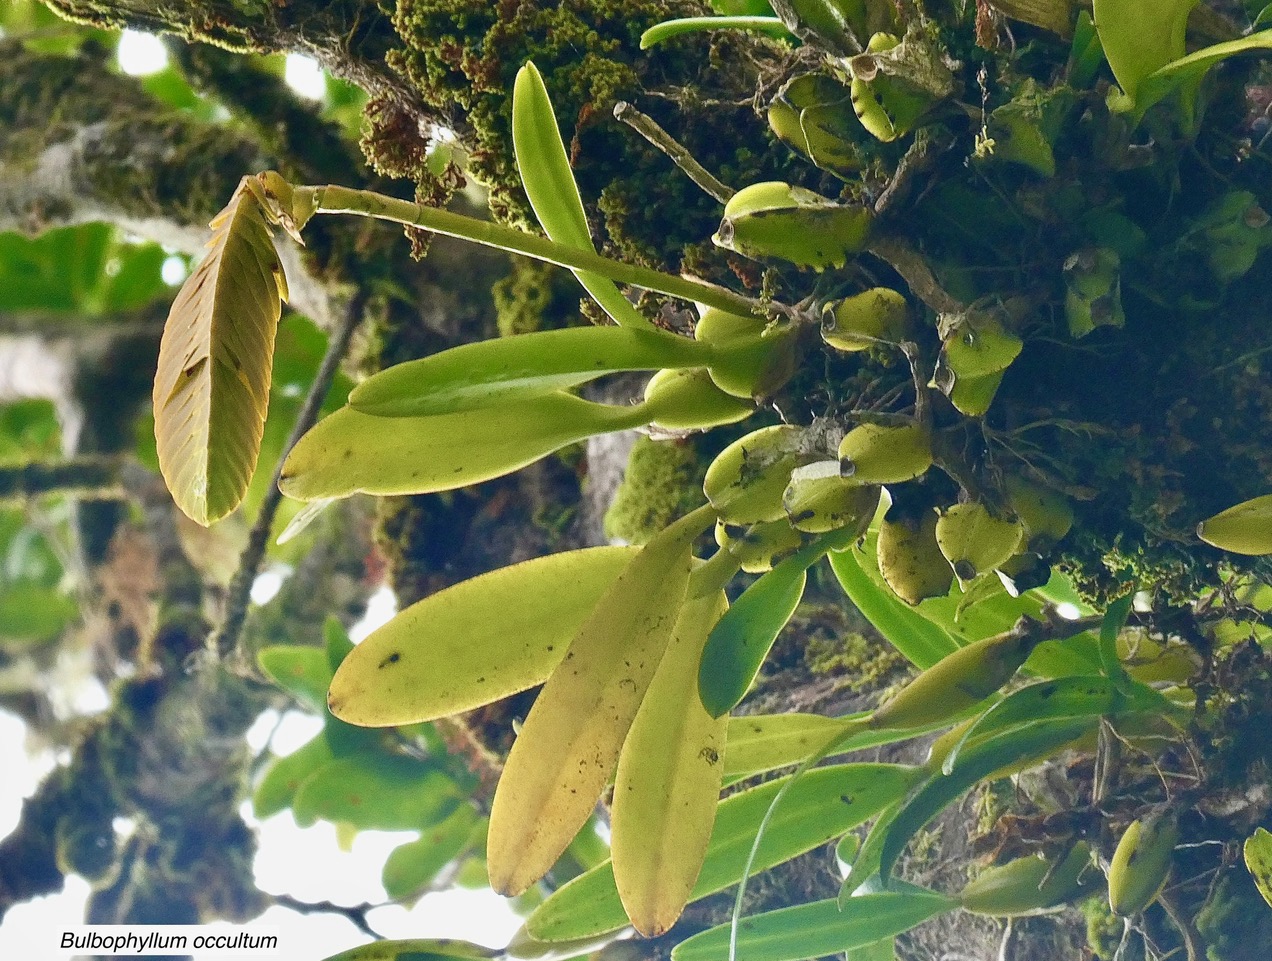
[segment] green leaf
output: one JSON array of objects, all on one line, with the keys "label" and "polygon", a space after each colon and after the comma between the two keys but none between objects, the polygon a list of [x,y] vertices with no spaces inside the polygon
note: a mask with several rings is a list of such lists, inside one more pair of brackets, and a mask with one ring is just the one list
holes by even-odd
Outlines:
[{"label": "green leaf", "polygon": [[492,889],[506,895],[520,894],[549,870],[591,814],[617,762],[620,750],[671,637],[686,593],[693,540],[713,518],[709,506],[685,516],[653,538],[633,556],[578,629],[559,668],[552,673],[531,710],[506,761],[492,805],[487,857]]},{"label": "green leaf", "polygon": [[958,649],[959,645],[947,632],[902,602],[884,585],[868,575],[864,569],[871,552],[863,555],[855,549],[830,553],[831,567],[849,599],[862,615],[904,656],[921,669],[929,668],[945,656]]},{"label": "green leaf", "polygon": [[56,636],[79,616],[79,607],[75,600],[54,588],[28,582],[19,582],[10,584],[0,584],[0,641],[18,640],[28,642],[44,641]]},{"label": "green leaf", "polygon": [[1189,13],[1199,0],[1093,0],[1092,10],[1094,25],[1115,78],[1128,96],[1136,98],[1140,83],[1153,72],[1182,57],[1185,52],[1185,32]]},{"label": "green leaf", "polygon": [[[752,867],[753,875],[830,841],[876,815],[882,808],[899,800],[922,776],[922,769],[897,765],[862,763],[829,766],[810,770],[789,791],[770,821]],[[615,884],[610,863],[571,880],[540,905],[526,922],[530,935],[541,941],[572,940],[616,930],[628,923]],[[790,778],[789,774],[721,800],[706,857],[692,895],[693,900],[724,890],[739,880],[756,832],[775,795]]]},{"label": "green leaf", "polygon": [[419,838],[399,846],[391,852],[384,865],[382,873],[382,883],[390,899],[397,901],[405,901],[429,889],[440,871],[471,848],[477,839],[476,831],[485,824],[472,806],[465,803],[459,805],[453,812],[440,822],[427,829]]},{"label": "green leaf", "polygon": [[713,717],[725,715],[742,700],[781,630],[790,619],[802,598],[806,582],[806,570],[812,560],[804,549],[784,560],[749,586],[711,632],[699,665],[698,690],[704,706]]},{"label": "green leaf", "polygon": [[153,391],[155,431],[160,468],[177,505],[194,520],[206,526],[233,511],[244,497],[256,465],[267,411],[275,333],[287,288],[254,177],[245,177],[226,208],[213,219],[209,253],[186,281],[173,304],[163,333]]},{"label": "green leaf", "polygon": [[705,857],[721,788],[727,721],[705,711],[698,695],[695,671],[711,628],[728,608],[727,597],[721,592],[687,600],[665,653],[623,745],[618,764],[612,808],[612,847],[616,884],[626,911],[641,936],[658,937],[675,923],[689,899]]},{"label": "green leaf", "polygon": [[459,488],[511,473],[565,446],[593,435],[642,426],[648,419],[642,406],[622,407],[592,403],[564,393],[552,393],[496,407],[473,409],[427,417],[376,417],[345,407],[324,419],[302,437],[285,461],[280,487],[287,496],[303,501],[346,496],[361,492],[379,495],[430,493]]},{"label": "green leaf", "polygon": [[320,648],[294,645],[275,645],[262,648],[258,654],[258,662],[263,671],[271,677],[277,685],[322,716],[326,712],[326,692],[332,677],[332,672],[326,652]]},{"label": "green leaf", "polygon": [[1245,863],[1260,893],[1269,906],[1272,906],[1272,833],[1259,826],[1253,834],[1248,837],[1243,846],[1243,854]]},{"label": "green leaf", "polygon": [[725,781],[731,783],[751,775],[801,763],[813,753],[835,739],[838,743],[830,757],[845,753],[903,741],[939,727],[943,724],[900,730],[864,726],[872,712],[863,712],[838,718],[798,713],[774,715],[733,716],[729,718],[728,748],[725,753]]},{"label": "green leaf", "polygon": [[703,343],[660,331],[610,327],[583,327],[528,333],[461,345],[422,359],[395,365],[361,383],[349,396],[349,405],[360,412],[386,417],[435,415],[507,403],[572,387],[617,371],[691,367],[705,364],[715,351]]},{"label": "green leaf", "polygon": [[986,737],[963,747],[959,761],[948,775],[936,774],[919,787],[905,802],[889,826],[879,851],[879,872],[885,880],[910,839],[934,817],[978,781],[1003,769],[1037,761],[1095,729],[1099,717],[1083,716],[1040,721]]},{"label": "green leaf", "polygon": [[344,660],[354,649],[354,645],[340,621],[334,615],[330,615],[324,619],[323,628],[323,635],[329,670],[334,675]]},{"label": "green leaf", "polygon": [[674,37],[696,32],[728,29],[759,32],[780,39],[794,38],[780,18],[772,16],[710,16],[675,19],[661,22],[646,30],[641,36],[640,45],[642,51]]},{"label": "green leaf", "polygon": [[328,702],[336,717],[364,726],[388,726],[430,720],[471,709],[544,682],[565,655],[568,643],[637,552],[637,548],[601,547],[560,553],[512,565],[457,584],[409,606],[362,641],[344,660],[331,682]]},{"label": "green leaf", "polygon": [[463,961],[483,961],[495,958],[502,954],[502,949],[493,949],[458,940],[442,939],[410,939],[406,940],[383,940],[351,949],[329,957],[324,961],[443,961],[447,959],[459,959]]},{"label": "green leaf", "polygon": [[263,820],[289,807],[302,784],[319,769],[335,759],[335,755],[327,738],[321,733],[290,754],[277,759],[271,764],[253,793],[252,801],[255,817]]},{"label": "green leaf", "polygon": [[451,779],[417,760],[378,752],[367,752],[359,755],[336,759],[322,767],[302,783],[292,803],[298,821],[320,818],[335,822],[347,822],[362,830],[419,830],[434,822],[462,800],[457,787]]},{"label": "green leaf", "polygon": [[[1220,61],[1239,54],[1261,50],[1272,49],[1272,30],[1265,30],[1248,36],[1206,47],[1186,56],[1181,56],[1164,65],[1143,79],[1134,98],[1135,115],[1139,117],[1152,106],[1177,89],[1188,90],[1197,86],[1206,72]],[[1191,94],[1186,93],[1186,108],[1191,113]]]},{"label": "green leaf", "polygon": [[811,714],[792,713],[773,715],[732,716],[728,720],[728,735],[724,776],[729,781],[798,763],[829,740],[838,732],[846,732],[867,715],[857,715],[847,718],[834,718]]},{"label": "green leaf", "polygon": [[1242,502],[1211,517],[1198,525],[1197,534],[1200,539],[1213,546],[1235,553],[1247,555],[1260,555],[1272,553],[1272,494],[1267,494]]},{"label": "green leaf", "polygon": [[[958,902],[935,892],[906,891],[865,894],[852,898],[841,908],[834,898],[768,912],[744,919],[739,923],[736,947],[738,956],[746,961],[797,961],[836,954],[845,950],[862,947],[906,931],[931,918],[956,908]],[[730,952],[730,925],[723,924],[694,936],[676,946],[672,952],[672,961],[718,961]]]},{"label": "green leaf", "polygon": [[[560,244],[591,252],[595,249],[580,196],[546,88],[533,62],[527,62],[518,73],[514,85],[512,115],[513,142],[518,170],[537,218],[550,239]],[[650,329],[654,326],[637,311],[612,281],[600,275],[575,269],[577,280],[620,326]]]},{"label": "green leaf", "polygon": [[1132,591],[1111,602],[1102,620],[1099,636],[1100,659],[1104,674],[1111,679],[1119,680],[1125,677],[1125,670],[1119,657],[1117,643],[1118,635],[1126,623],[1132,606],[1134,592]]}]

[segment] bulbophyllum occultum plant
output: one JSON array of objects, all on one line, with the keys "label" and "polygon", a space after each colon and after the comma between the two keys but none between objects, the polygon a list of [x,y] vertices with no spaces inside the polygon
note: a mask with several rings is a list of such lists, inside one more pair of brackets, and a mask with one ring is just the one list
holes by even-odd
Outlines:
[{"label": "bulbophyllum occultum plant", "polygon": [[[553,892],[531,915],[509,954],[584,953],[630,926],[647,938],[670,931],[686,905],[870,824],[862,844],[840,843],[847,867],[840,897],[733,920],[678,943],[675,961],[793,961],[862,948],[891,957],[893,937],[945,911],[1022,916],[1103,892],[1131,938],[1145,938],[1138,919],[1158,901],[1177,924],[1180,947],[1195,958],[1213,899],[1190,884],[1188,846],[1239,844],[1260,891],[1272,895],[1267,802],[1219,813],[1206,799],[1237,790],[1245,775],[1195,773],[1187,798],[1137,777],[1161,741],[1183,745],[1216,729],[1241,692],[1216,688],[1217,652],[1264,640],[1270,591],[1246,557],[1272,552],[1272,495],[1233,497],[1238,506],[1196,514],[1172,542],[1196,560],[1193,577],[1162,600],[1132,567],[1094,564],[1091,529],[1110,523],[1098,452],[1070,458],[1031,439],[1040,430],[1078,438],[1088,452],[1121,427],[1112,401],[1107,425],[1065,413],[1025,420],[1052,384],[1050,362],[1144,338],[1163,266],[1190,255],[1201,294],[1172,314],[1183,325],[1234,299],[1272,237],[1262,195],[1243,173],[1188,186],[1201,198],[1162,217],[1137,200],[1144,168],[1169,168],[1173,184],[1201,176],[1187,163],[1218,94],[1207,73],[1227,57],[1272,46],[1272,32],[1254,31],[1188,52],[1189,0],[1096,0],[1091,11],[1064,4],[990,4],[994,16],[1014,18],[1030,39],[992,91],[977,75],[970,14],[883,2],[785,1],[660,25],[645,37],[652,45],[698,30],[754,29],[808,53],[766,107],[772,134],[844,189],[836,198],[784,181],[717,188],[723,208],[715,245],[806,279],[800,299],[762,298],[598,254],[545,84],[531,62],[516,75],[511,126],[520,176],[544,236],[348,187],[292,185],[273,171],[247,177],[215,221],[209,253],[179,293],[165,332],[154,396],[160,465],[179,507],[205,525],[236,509],[255,467],[268,393],[273,334],[287,290],[271,231],[296,238],[318,213],[374,217],[527,255],[569,269],[613,323],[516,335],[454,348],[371,375],[294,446],[281,470],[282,493],[315,506],[357,493],[392,495],[441,492],[499,477],[593,435],[636,428],[671,437],[766,418],[720,451],[706,471],[702,502],[640,546],[599,546],[532,559],[458,584],[414,604],[338,659],[327,700],[335,719],[362,727],[411,725],[455,714],[543,684],[502,770],[485,843],[491,886],[511,896],[533,887],[568,848],[612,782],[612,857]],[[732,716],[802,598],[810,568],[826,559],[850,601],[920,672],[874,711],[834,718],[802,714]],[[1095,774],[1074,831],[1027,843],[956,891],[927,891],[893,876],[906,845],[943,809],[983,781],[1027,769],[1071,749],[1095,754]],[[822,358],[885,378],[873,402],[802,422],[771,417],[771,402]],[[941,731],[924,764],[823,763],[828,757]],[[648,290],[697,305],[692,338],[657,327],[623,288]],[[949,244],[950,226],[1007,185],[1012,217],[992,217],[985,248]],[[639,402],[609,405],[581,398],[580,386],[624,370],[652,372]],[[413,941],[379,944],[341,957],[491,956],[474,946]],[[1250,495],[1270,478],[1223,479],[1221,488]],[[878,265],[869,284],[844,269],[864,256]],[[919,226],[900,217],[895,197],[908,190]],[[738,782],[785,768],[795,770],[741,789]],[[1200,825],[1188,805],[1223,825]]]}]

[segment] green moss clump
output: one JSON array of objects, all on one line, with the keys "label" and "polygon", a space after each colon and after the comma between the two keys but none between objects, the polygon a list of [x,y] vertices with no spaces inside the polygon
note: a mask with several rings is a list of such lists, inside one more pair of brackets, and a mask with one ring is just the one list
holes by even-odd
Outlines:
[{"label": "green moss clump", "polygon": [[1256,961],[1265,957],[1268,945],[1272,943],[1272,912],[1259,894],[1246,870],[1236,867],[1225,872],[1214,888],[1205,906],[1196,917],[1195,923],[1207,946],[1207,961]]},{"label": "green moss clump", "polygon": [[707,465],[692,442],[661,442],[642,436],[636,442],[630,455],[624,478],[604,519],[606,536],[633,544],[643,544],[676,519],[702,503],[702,483]]},{"label": "green moss clump", "polygon": [[492,287],[498,330],[502,337],[565,326],[566,319],[577,313],[579,289],[570,275],[550,265],[520,257],[513,257],[511,273],[496,282]]},{"label": "green moss clump", "polygon": [[1113,958],[1122,939],[1124,924],[1123,920],[1112,913],[1106,897],[1101,895],[1090,898],[1081,904],[1081,910],[1086,922],[1088,945],[1097,958],[1107,961]]},{"label": "green moss clump", "polygon": [[861,633],[845,632],[833,636],[815,635],[810,637],[804,651],[804,662],[808,669],[815,675],[843,675],[843,686],[851,689],[873,690],[885,683],[908,663],[892,646],[873,642]]}]

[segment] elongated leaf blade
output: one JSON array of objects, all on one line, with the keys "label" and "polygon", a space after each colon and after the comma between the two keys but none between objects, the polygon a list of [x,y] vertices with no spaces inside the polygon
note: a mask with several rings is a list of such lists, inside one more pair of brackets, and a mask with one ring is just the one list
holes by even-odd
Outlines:
[{"label": "elongated leaf blade", "polygon": [[[904,932],[931,918],[954,909],[958,902],[935,892],[906,891],[865,894],[850,899],[841,907],[834,898],[763,913],[741,920],[738,930],[737,955],[746,961],[795,961],[833,955],[846,950],[865,946]],[[726,923],[701,933],[677,945],[672,952],[672,961],[719,961],[729,954],[730,926]]]},{"label": "elongated leaf blade", "polygon": [[[826,843],[867,820],[905,795],[923,776],[923,769],[889,764],[862,763],[830,766],[811,770],[789,790],[768,825],[751,869],[753,875]],[[540,941],[566,941],[615,931],[628,923],[615,884],[612,866],[609,862],[570,881],[536,909],[527,922],[528,933]],[[692,894],[693,900],[721,891],[737,882],[742,874],[756,832],[775,795],[789,779],[789,775],[727,797],[720,802],[707,854]]]},{"label": "elongated leaf blade", "polygon": [[1107,59],[1120,86],[1130,97],[1136,97],[1141,81],[1155,71],[1183,55],[1185,50],[1185,31],[1189,13],[1199,0],[1093,0],[1093,20]]},{"label": "elongated leaf blade", "polygon": [[[595,250],[580,196],[545,85],[535,65],[528,61],[518,73],[514,84],[512,125],[515,156],[525,190],[541,226],[552,241],[582,250]],[[580,283],[606,312],[621,326],[650,329],[654,326],[636,310],[612,281],[599,275],[583,271],[573,271]]]},{"label": "elongated leaf blade", "polygon": [[725,715],[742,700],[781,630],[790,619],[802,598],[806,583],[806,561],[793,557],[783,561],[748,587],[712,632],[702,656],[698,681],[702,703],[711,715],[717,717]]},{"label": "elongated leaf blade", "polygon": [[463,345],[417,360],[395,365],[362,382],[349,396],[349,405],[360,412],[387,417],[434,415],[509,402],[569,388],[617,371],[688,367],[704,364],[711,351],[698,342],[662,331],[603,327],[584,327],[528,333]]},{"label": "elongated leaf blade", "polygon": [[1259,555],[1272,553],[1272,493],[1242,502],[1211,517],[1199,524],[1197,530],[1198,537],[1205,542],[1221,549],[1244,555]]},{"label": "elongated leaf blade", "polygon": [[1164,65],[1143,79],[1135,96],[1135,112],[1139,116],[1176,89],[1191,84],[1198,84],[1210,68],[1223,60],[1233,56],[1272,48],[1272,30],[1264,30],[1247,36],[1205,47]]},{"label": "elongated leaf blade", "polygon": [[548,871],[589,817],[616,764],[623,743],[671,637],[685,595],[690,571],[692,540],[702,530],[697,511],[658,534],[634,556],[577,631],[560,666],[547,681],[511,750],[493,800],[487,852],[491,886],[502,894],[520,894]]},{"label": "elongated leaf blade", "polygon": [[865,714],[849,718],[834,718],[811,714],[792,713],[773,715],[733,716],[728,719],[728,736],[724,774],[725,778],[733,780],[798,763],[831,739],[839,731],[845,732]]},{"label": "elongated leaf blade", "polygon": [[515,564],[454,585],[411,605],[365,638],[347,657],[331,682],[327,702],[337,718],[363,726],[391,726],[431,720],[478,707],[542,683],[561,661],[573,636],[637,551],[634,547],[599,547],[555,554]]},{"label": "elongated leaf blade", "polygon": [[927,669],[960,646],[949,634],[895,597],[886,587],[875,582],[864,570],[864,560],[854,549],[830,553],[830,560],[833,571],[851,602],[872,625],[909,660],[921,669]]},{"label": "elongated leaf blade", "polygon": [[639,426],[646,421],[642,407],[621,408],[592,403],[564,393],[553,393],[491,408],[480,408],[427,417],[375,417],[346,406],[324,419],[301,438],[286,460],[279,485],[285,495],[303,501],[347,496],[361,492],[379,495],[431,493],[471,485],[513,472],[561,448],[592,435]]},{"label": "elongated leaf blade", "polygon": [[685,605],[674,633],[623,746],[617,770],[612,811],[612,848],[616,885],[628,916],[639,933],[652,938],[669,930],[689,900],[706,854],[722,783],[727,721],[707,714],[698,696],[695,673],[708,633],[728,607],[724,594],[691,599]]},{"label": "elongated leaf blade", "polygon": [[282,303],[288,296],[283,272],[270,235],[265,212],[252,187],[254,178],[244,178],[226,208],[211,223],[213,234],[207,255],[181,288],[173,304],[162,337],[153,393],[157,449],[161,472],[178,506],[192,519],[205,526],[232,512],[244,497],[259,454],[268,402],[274,341]]},{"label": "elongated leaf blade", "polygon": [[921,786],[907,800],[889,826],[879,851],[879,874],[886,879],[896,861],[912,837],[942,810],[980,780],[1008,767],[1038,760],[1095,729],[1099,717],[1085,716],[1039,721],[970,743],[963,748],[959,762],[947,776],[938,773]]}]

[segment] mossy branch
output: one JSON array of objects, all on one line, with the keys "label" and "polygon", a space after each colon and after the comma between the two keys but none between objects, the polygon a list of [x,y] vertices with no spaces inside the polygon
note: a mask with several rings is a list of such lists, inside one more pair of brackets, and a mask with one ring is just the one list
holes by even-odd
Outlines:
[{"label": "mossy branch", "polygon": [[527,256],[567,268],[600,274],[615,282],[655,291],[736,314],[766,317],[765,307],[757,301],[712,284],[617,261],[591,251],[572,248],[541,237],[498,224],[364,190],[329,185],[295,188],[297,209],[307,206],[312,198],[313,212],[332,214],[347,213],[387,220]]},{"label": "mossy branch", "polygon": [[0,502],[57,493],[76,496],[82,499],[121,499],[126,495],[120,477],[120,469],[123,462],[120,458],[86,456],[68,460],[51,462],[39,461],[0,466]]}]

